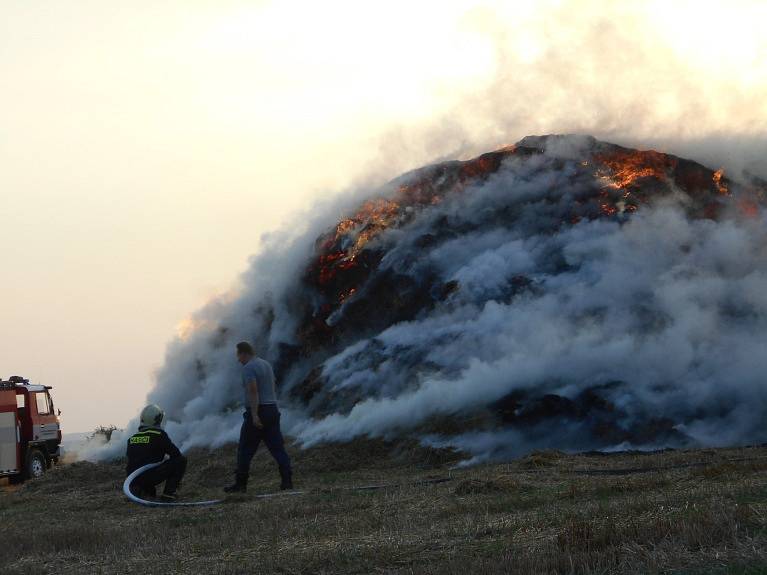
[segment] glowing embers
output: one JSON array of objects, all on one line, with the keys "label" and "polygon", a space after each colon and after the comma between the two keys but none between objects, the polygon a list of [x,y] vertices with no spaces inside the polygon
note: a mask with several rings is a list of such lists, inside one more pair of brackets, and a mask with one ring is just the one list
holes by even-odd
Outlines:
[{"label": "glowing embers", "polygon": [[319,260],[319,274],[317,280],[321,286],[326,286],[333,282],[339,272],[348,270],[354,268],[357,264],[354,256],[347,257],[346,252],[335,252],[330,254],[320,255]]},{"label": "glowing embers", "polygon": [[729,189],[727,185],[724,180],[724,170],[721,168],[713,173],[712,179],[718,193],[722,195],[729,195],[730,193]]},{"label": "glowing embers", "polygon": [[352,257],[360,252],[368,242],[393,224],[396,220],[400,213],[400,204],[394,201],[386,199],[376,199],[365,202],[359,211],[351,218],[344,220],[336,227],[336,239],[345,234],[354,240],[352,245],[347,248],[347,254]]},{"label": "glowing embers", "polygon": [[469,183],[485,178],[499,169],[504,158],[516,152],[516,147],[512,146],[463,162],[451,162],[423,169],[397,188],[392,197],[368,200],[351,216],[340,221],[318,244],[318,257],[313,271],[316,284],[338,305],[352,296],[359,280],[366,276],[364,256],[372,241],[388,229],[399,227],[416,215],[417,209],[439,204],[447,194],[463,191]]},{"label": "glowing embers", "polygon": [[676,168],[678,160],[671,156],[653,151],[642,151],[619,150],[595,156],[595,161],[606,169],[598,169],[596,173],[612,187],[622,189],[636,185],[638,181],[647,178],[653,178],[659,181],[666,181],[672,171]]},{"label": "glowing embers", "polygon": [[[641,201],[630,191],[623,191],[618,195],[614,190],[610,191],[605,189],[598,194],[598,199],[599,215],[607,217],[614,216],[618,214],[633,213],[639,208],[636,202]],[[580,220],[578,217],[575,221],[571,220],[573,224]]]},{"label": "glowing embers", "polygon": [[740,214],[744,217],[750,219],[755,218],[759,215],[760,209],[760,205],[755,197],[740,197],[737,204]]},{"label": "glowing embers", "polygon": [[506,148],[498,154],[485,154],[473,160],[462,163],[460,178],[462,182],[469,179],[481,178],[497,171],[505,154],[511,154],[515,153],[516,147]]},{"label": "glowing embers", "polygon": [[349,289],[343,292],[339,295],[339,302],[344,302],[355,294],[357,290],[356,288],[349,288]]}]

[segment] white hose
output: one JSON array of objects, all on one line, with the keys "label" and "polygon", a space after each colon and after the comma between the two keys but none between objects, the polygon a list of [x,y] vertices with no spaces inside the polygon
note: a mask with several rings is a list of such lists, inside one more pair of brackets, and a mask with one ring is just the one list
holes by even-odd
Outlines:
[{"label": "white hose", "polygon": [[[184,506],[202,506],[219,504],[225,501],[221,499],[195,502],[171,502],[149,501],[140,498],[132,494],[130,490],[131,482],[142,473],[146,471],[162,464],[164,462],[159,462],[146,465],[137,469],[126,478],[123,485],[123,492],[130,500],[141,505],[153,507]],[[285,496],[303,495],[308,492],[302,491],[284,491],[279,493],[260,494],[255,496],[256,499],[262,499]],[[364,486],[340,488],[346,490],[372,490],[398,486],[390,484],[382,485],[370,485]],[[429,479],[413,483],[417,485],[440,483],[452,480],[452,478],[438,478],[436,479]]]},{"label": "white hose", "polygon": [[146,465],[139,468],[132,472],[125,480],[123,486],[123,492],[130,500],[141,505],[153,507],[186,506],[198,506],[213,505],[221,503],[222,499],[194,502],[171,502],[149,501],[140,498],[131,493],[130,486],[134,479],[144,472],[161,465],[163,461]]}]

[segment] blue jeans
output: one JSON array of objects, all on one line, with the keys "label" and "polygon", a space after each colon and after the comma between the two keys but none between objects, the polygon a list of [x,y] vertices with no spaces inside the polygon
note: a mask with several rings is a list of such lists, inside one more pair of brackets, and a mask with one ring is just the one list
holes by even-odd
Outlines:
[{"label": "blue jeans", "polygon": [[261,442],[263,440],[272,456],[278,464],[282,477],[291,475],[291,463],[290,458],[285,449],[284,442],[280,427],[280,413],[276,405],[259,405],[258,414],[263,426],[260,430],[253,423],[250,409],[246,409],[243,415],[243,421],[241,429],[237,453],[237,473],[246,476],[249,472],[251,462],[256,453]]}]

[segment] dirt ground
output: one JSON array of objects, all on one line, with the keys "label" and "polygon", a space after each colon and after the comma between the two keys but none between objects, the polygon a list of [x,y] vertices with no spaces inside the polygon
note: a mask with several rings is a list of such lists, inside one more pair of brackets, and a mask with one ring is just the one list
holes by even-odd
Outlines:
[{"label": "dirt ground", "polygon": [[[540,452],[510,463],[455,468],[456,454],[374,441],[358,441],[350,444],[318,447],[304,451],[293,449],[296,486],[303,494],[260,499],[255,494],[274,492],[279,482],[275,467],[265,451],[256,456],[249,494],[228,498],[220,505],[201,508],[151,509],[129,503],[121,493],[124,462],[95,464],[83,462],[59,466],[37,481],[0,490],[0,572],[4,575],[27,573],[226,573],[330,574],[335,573],[439,574],[554,573],[680,573],[767,574],[767,447],[634,453],[566,455],[558,452]],[[221,487],[231,480],[234,447],[189,453],[190,467],[182,492],[184,501],[222,497]]]}]

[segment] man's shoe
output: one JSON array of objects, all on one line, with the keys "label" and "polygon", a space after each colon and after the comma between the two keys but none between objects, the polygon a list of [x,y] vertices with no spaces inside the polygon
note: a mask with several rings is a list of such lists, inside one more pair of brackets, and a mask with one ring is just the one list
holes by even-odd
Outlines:
[{"label": "man's shoe", "polygon": [[229,493],[247,492],[247,485],[236,482],[231,485],[223,488],[224,492]]},{"label": "man's shoe", "polygon": [[229,493],[241,493],[246,492],[247,488],[248,478],[248,474],[239,473],[235,473],[235,483],[231,485],[224,488],[224,492]]},{"label": "man's shoe", "polygon": [[167,503],[171,503],[176,502],[178,498],[176,494],[163,493],[160,497],[160,501]]},{"label": "man's shoe", "polygon": [[280,489],[284,491],[293,489],[292,476],[292,470],[289,468],[281,468],[280,470],[281,482]]}]

